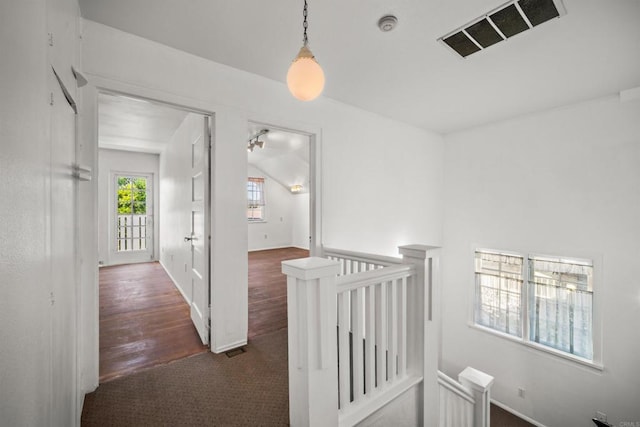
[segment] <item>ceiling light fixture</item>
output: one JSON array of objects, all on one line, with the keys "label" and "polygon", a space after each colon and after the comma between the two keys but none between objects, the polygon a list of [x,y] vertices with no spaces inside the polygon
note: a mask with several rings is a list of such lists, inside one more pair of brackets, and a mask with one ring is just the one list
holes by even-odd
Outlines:
[{"label": "ceiling light fixture", "polygon": [[262,129],[256,134],[249,138],[248,141],[247,151],[249,152],[253,152],[253,151],[256,146],[260,148],[264,148],[265,142],[264,140],[259,140],[259,137],[269,132],[269,129]]},{"label": "ceiling light fixture", "polygon": [[303,187],[302,185],[297,184],[290,187],[290,191],[293,193],[300,193],[302,191]]},{"label": "ceiling light fixture", "polygon": [[309,101],[318,97],[323,91],[325,80],[324,73],[308,46],[308,40],[307,31],[308,25],[307,21],[308,9],[307,1],[304,0],[303,19],[303,46],[289,68],[287,75],[287,85],[292,95],[296,98],[303,101]]}]

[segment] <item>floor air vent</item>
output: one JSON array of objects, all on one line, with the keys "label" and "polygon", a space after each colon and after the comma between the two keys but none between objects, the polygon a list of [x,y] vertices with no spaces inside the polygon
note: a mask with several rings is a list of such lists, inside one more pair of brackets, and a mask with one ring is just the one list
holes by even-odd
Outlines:
[{"label": "floor air vent", "polygon": [[564,15],[566,11],[560,0],[515,0],[507,3],[497,8],[438,39],[461,56],[465,57],[522,32],[532,28],[551,19]]}]

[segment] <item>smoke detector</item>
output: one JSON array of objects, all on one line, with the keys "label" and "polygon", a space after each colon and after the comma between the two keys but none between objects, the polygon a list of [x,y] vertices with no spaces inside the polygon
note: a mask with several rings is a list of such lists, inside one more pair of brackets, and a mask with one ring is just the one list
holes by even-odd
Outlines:
[{"label": "smoke detector", "polygon": [[381,17],[378,22],[378,26],[382,32],[388,32],[394,29],[397,24],[398,20],[395,16],[391,15],[386,15],[382,17]]}]

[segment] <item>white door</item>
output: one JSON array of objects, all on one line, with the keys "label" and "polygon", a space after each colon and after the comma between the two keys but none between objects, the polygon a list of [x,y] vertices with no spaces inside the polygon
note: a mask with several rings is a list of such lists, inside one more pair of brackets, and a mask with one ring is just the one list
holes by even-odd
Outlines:
[{"label": "white door", "polygon": [[49,229],[51,265],[50,276],[50,302],[52,311],[51,332],[51,388],[52,425],[74,425],[76,397],[73,392],[76,385],[76,336],[77,326],[74,311],[76,307],[76,263],[75,259],[76,207],[76,187],[73,175],[73,166],[75,162],[75,135],[76,115],[66,99],[59,85],[51,72],[51,146],[50,159],[51,163],[50,188],[50,222]]},{"label": "white door", "polygon": [[209,146],[209,117],[195,116],[191,140],[191,235],[185,237],[185,241],[189,241],[191,245],[191,283],[192,289],[191,318],[204,344],[208,344],[209,339],[209,225],[207,220],[209,211]]}]

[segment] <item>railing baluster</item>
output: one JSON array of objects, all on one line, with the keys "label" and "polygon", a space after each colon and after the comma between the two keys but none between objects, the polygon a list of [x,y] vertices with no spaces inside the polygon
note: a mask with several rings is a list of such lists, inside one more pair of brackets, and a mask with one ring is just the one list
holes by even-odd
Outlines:
[{"label": "railing baluster", "polygon": [[339,407],[342,411],[350,401],[350,371],[349,367],[350,363],[349,340],[349,309],[348,292],[343,292],[338,294],[338,348],[339,358],[338,362],[339,366]]},{"label": "railing baluster", "polygon": [[366,393],[370,395],[373,391],[375,387],[375,320],[375,286],[367,286],[365,292],[365,389]]},{"label": "railing baluster", "polygon": [[376,285],[376,322],[375,326],[376,332],[376,343],[377,347],[376,354],[376,361],[377,365],[376,380],[377,388],[381,389],[385,387],[387,376],[387,292],[387,287],[385,282]]},{"label": "railing baluster", "polygon": [[359,288],[352,292],[352,302],[351,306],[352,310],[352,353],[353,399],[355,403],[362,398],[364,387],[364,368],[363,345],[364,334],[363,333],[363,320],[364,314],[362,310],[364,306],[364,288]]},{"label": "railing baluster", "polygon": [[398,343],[399,345],[398,366],[398,375],[402,377],[406,374],[407,356],[407,282],[407,277],[403,277],[400,284],[399,294],[400,314],[399,337]]},{"label": "railing baluster", "polygon": [[389,330],[390,347],[389,360],[389,374],[388,372],[389,382],[393,382],[395,380],[397,372],[398,339],[398,293],[397,280],[392,280],[390,283],[390,298],[389,302],[390,308],[390,321],[388,322]]}]

